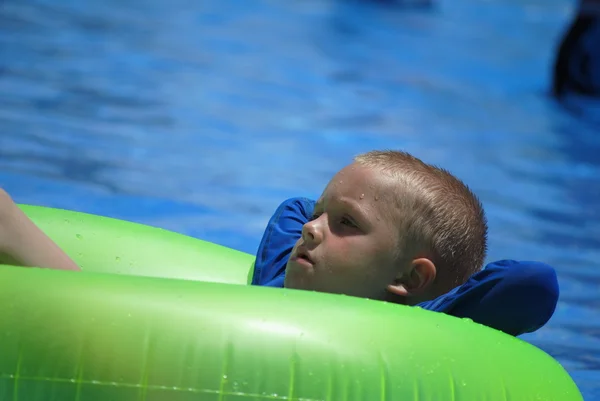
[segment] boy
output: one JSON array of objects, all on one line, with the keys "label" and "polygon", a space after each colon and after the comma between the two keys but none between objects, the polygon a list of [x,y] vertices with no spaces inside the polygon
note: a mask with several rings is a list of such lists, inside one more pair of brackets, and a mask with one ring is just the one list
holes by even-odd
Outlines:
[{"label": "boy", "polygon": [[[336,293],[413,305],[472,319],[515,335],[540,328],[550,317],[556,305],[558,290],[553,269],[541,264],[508,262],[500,263],[479,273],[485,256],[487,227],[482,207],[477,199],[464,184],[447,172],[428,165],[404,152],[368,152],[357,157],[355,162],[341,170],[331,181],[315,206],[308,200],[291,200],[284,202],[270,221],[258,251],[252,284]],[[0,250],[22,265],[77,270],[77,266],[23,214],[5,193],[0,199]]]},{"label": "boy", "polygon": [[533,262],[499,261],[480,271],[485,257],[487,228],[483,210],[478,200],[464,184],[444,170],[428,165],[405,152],[375,152],[362,154],[332,179],[317,203],[306,199],[295,198],[285,201],[271,218],[258,250],[252,284],[339,293],[420,307],[461,317],[466,317],[513,335],[534,331],[544,325],[553,314],[558,298],[558,286],[554,270],[545,264]]}]

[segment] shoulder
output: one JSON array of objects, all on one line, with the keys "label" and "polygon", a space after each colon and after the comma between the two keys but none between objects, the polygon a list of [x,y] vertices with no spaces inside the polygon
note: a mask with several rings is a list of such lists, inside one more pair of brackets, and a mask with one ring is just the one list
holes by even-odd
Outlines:
[{"label": "shoulder", "polygon": [[491,264],[486,268],[495,272],[499,280],[493,291],[490,291],[489,296],[494,298],[490,303],[490,309],[499,314],[507,313],[506,320],[510,322],[508,331],[512,331],[514,335],[535,331],[545,325],[550,319],[554,313],[559,299],[559,287],[557,275],[554,268],[542,262],[528,261],[503,260]]},{"label": "shoulder", "polygon": [[509,285],[515,290],[521,288],[525,288],[527,293],[537,296],[549,297],[553,299],[557,298],[559,294],[558,280],[555,269],[549,265],[541,262],[529,261],[503,260],[491,263],[481,272],[484,277],[488,275]]},{"label": "shoulder", "polygon": [[559,290],[557,276],[555,270],[545,263],[529,261],[502,260],[488,264],[485,269],[473,275],[466,283],[435,299],[419,305],[426,309],[437,311],[460,317],[466,317],[478,322],[514,335],[535,331],[548,322],[555,310],[559,295]]}]

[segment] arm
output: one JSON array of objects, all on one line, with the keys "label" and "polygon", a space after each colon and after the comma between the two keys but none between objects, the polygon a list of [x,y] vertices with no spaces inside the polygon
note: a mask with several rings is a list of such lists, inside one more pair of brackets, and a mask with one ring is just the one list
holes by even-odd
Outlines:
[{"label": "arm", "polygon": [[537,330],[547,323],[553,314],[558,301],[559,291],[556,274],[553,268],[540,262],[523,262],[505,260],[491,263],[483,270],[473,275],[465,284],[434,300],[418,305],[426,309],[432,310],[463,318],[469,318],[476,322],[496,329],[515,336]]},{"label": "arm", "polygon": [[7,263],[25,266],[66,270],[81,270],[78,266],[47,236],[27,217],[4,190],[0,189],[0,263]]},{"label": "arm", "polygon": [[286,265],[290,254],[296,242],[301,236],[303,226],[312,216],[315,202],[305,198],[291,198],[282,203],[271,218],[266,228],[257,252],[252,285],[258,285],[276,287],[283,287]]}]

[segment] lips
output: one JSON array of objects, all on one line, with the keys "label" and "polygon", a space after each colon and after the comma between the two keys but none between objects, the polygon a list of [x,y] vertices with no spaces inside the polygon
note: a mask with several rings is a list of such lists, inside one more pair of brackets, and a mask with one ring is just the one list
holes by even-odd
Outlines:
[{"label": "lips", "polygon": [[310,255],[307,250],[304,246],[300,246],[296,249],[295,258],[298,259],[304,260],[312,264],[314,264],[314,262],[310,256]]}]

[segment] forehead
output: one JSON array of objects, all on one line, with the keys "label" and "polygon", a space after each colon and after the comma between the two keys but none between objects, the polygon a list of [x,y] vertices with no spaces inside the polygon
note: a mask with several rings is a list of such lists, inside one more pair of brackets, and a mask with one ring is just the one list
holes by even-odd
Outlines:
[{"label": "forehead", "polygon": [[340,170],[331,180],[325,189],[319,200],[319,205],[334,200],[345,200],[358,202],[361,207],[389,212],[394,208],[394,200],[398,195],[399,186],[397,180],[375,168],[363,166],[359,164],[353,163]]}]

